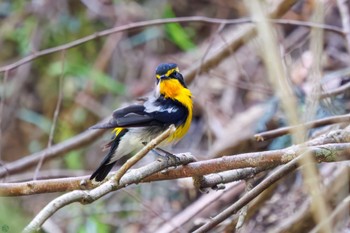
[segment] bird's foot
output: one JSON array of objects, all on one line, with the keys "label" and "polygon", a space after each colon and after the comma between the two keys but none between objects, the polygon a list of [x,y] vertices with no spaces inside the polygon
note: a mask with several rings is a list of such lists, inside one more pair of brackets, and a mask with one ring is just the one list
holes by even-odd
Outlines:
[{"label": "bird's foot", "polygon": [[163,149],[159,148],[156,148],[151,151],[154,153],[158,156],[162,158],[165,158],[167,162],[167,166],[174,166],[176,167],[181,164],[181,160],[175,155]]}]

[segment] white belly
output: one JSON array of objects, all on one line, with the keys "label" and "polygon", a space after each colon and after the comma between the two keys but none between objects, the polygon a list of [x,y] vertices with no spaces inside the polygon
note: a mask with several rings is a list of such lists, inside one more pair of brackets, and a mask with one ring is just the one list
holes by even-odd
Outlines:
[{"label": "white belly", "polygon": [[141,149],[144,145],[143,143],[147,143],[153,139],[160,134],[163,130],[159,128],[154,130],[155,129],[151,130],[148,128],[141,127],[143,128],[129,128],[129,131],[122,137],[116,150],[111,160],[111,162],[113,162],[123,157],[124,156],[134,153]]}]

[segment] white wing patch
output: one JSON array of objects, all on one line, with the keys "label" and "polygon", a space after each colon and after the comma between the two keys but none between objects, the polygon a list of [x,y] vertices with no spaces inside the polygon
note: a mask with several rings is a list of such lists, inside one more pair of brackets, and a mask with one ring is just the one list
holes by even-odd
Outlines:
[{"label": "white wing patch", "polygon": [[173,113],[178,111],[178,108],[173,107],[171,108],[163,109],[163,111],[168,111],[168,113]]},{"label": "white wing patch", "polygon": [[155,100],[154,99],[150,99],[144,103],[145,111],[145,112],[149,113],[159,111],[161,111],[161,107],[159,106],[154,105]]}]

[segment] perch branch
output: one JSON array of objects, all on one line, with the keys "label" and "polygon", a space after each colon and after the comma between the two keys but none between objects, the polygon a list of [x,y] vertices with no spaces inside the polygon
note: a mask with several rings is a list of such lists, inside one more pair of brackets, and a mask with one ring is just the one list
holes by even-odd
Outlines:
[{"label": "perch branch", "polygon": [[[176,165],[176,161],[171,161],[164,160],[161,162],[154,162],[152,167],[147,166],[131,171],[123,176],[118,183],[115,178],[108,179],[108,181],[93,189],[88,191],[84,190],[76,190],[65,194],[53,200],[41,210],[31,222],[27,226],[24,230],[24,232],[32,232],[38,230],[46,220],[50,217],[57,211],[67,205],[74,202],[79,202],[83,204],[87,204],[91,203],[105,195],[111,192],[122,188],[128,185],[133,183],[137,183],[144,178],[154,173],[162,170],[167,167]],[[145,148],[151,150],[153,146],[156,146],[165,139],[164,135],[168,134],[167,137],[173,131],[172,126],[167,132],[160,135],[145,146]],[[180,155],[179,160],[181,161],[185,161],[185,164],[194,161],[193,157],[189,156],[185,156],[187,160],[183,158],[182,159]],[[81,185],[88,183],[90,181],[82,180]],[[140,153],[144,153],[144,149],[142,149]]]},{"label": "perch branch", "polygon": [[161,134],[150,142],[140,150],[137,154],[126,161],[123,165],[116,173],[112,178],[118,184],[122,176],[135,164],[140,160],[149,152],[175,132],[176,129],[174,125],[171,125],[168,129]]},{"label": "perch branch", "polygon": [[[301,146],[294,146],[281,150],[249,153],[232,156],[227,156],[220,158],[191,163],[185,166],[166,170],[168,171],[155,173],[149,176],[142,178],[137,182],[148,182],[175,179],[187,177],[201,176],[211,174],[204,179],[201,188],[212,187],[217,184],[230,182],[241,179],[251,177],[252,173],[257,173],[261,170],[265,170],[288,162],[297,157],[305,148]],[[42,180],[16,183],[0,183],[0,196],[14,196],[29,195],[41,193],[57,192],[87,189],[91,189],[97,186],[89,181],[82,183],[79,181],[88,179],[87,175],[82,177],[66,178],[46,180]],[[333,143],[324,145],[305,147],[315,157],[318,162],[332,162],[342,160],[350,160],[350,143]],[[137,170],[130,170],[130,173],[136,173]],[[229,172],[224,172],[234,169],[241,169]],[[218,174],[211,173],[223,172]],[[248,168],[254,170],[245,170]]]},{"label": "perch branch", "polygon": [[[43,50],[23,58],[13,63],[0,68],[0,73],[8,71],[18,67],[39,57],[63,50],[67,50],[97,38],[123,31],[148,26],[152,26],[167,23],[196,21],[201,22],[215,23],[222,24],[251,22],[249,19],[228,20],[220,19],[216,19],[198,16],[186,17],[170,19],[160,19],[149,21],[138,22],[113,28],[99,32],[63,45]],[[26,156],[22,159],[6,164],[3,170],[0,170],[0,178],[4,177],[8,174],[12,174],[23,170],[33,166],[38,162],[43,153],[47,153],[45,157],[48,160],[58,156],[58,155],[84,145],[98,138],[103,132],[101,131],[88,131],[52,147],[49,152],[45,150]],[[249,27],[244,30],[238,36],[233,38],[218,51],[200,64],[194,65],[184,72],[186,78],[188,83],[192,81],[197,73],[198,70],[207,71],[214,67],[233,52],[246,43],[246,41],[252,38],[255,33],[254,27]],[[277,18],[285,14],[296,1],[294,0],[283,0],[278,3],[270,13],[271,18]],[[318,25],[319,27],[323,27],[325,25]]]}]

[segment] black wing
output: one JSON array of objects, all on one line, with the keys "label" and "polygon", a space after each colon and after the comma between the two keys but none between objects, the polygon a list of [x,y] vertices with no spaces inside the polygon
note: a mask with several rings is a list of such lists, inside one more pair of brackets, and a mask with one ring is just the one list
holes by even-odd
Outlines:
[{"label": "black wing", "polygon": [[91,174],[90,180],[96,179],[94,180],[98,181],[102,181],[106,177],[113,167],[117,161],[111,162],[111,158],[112,158],[115,152],[118,147],[119,143],[121,139],[128,131],[127,129],[124,129],[116,135],[114,135],[110,143],[110,149],[108,153],[103,160],[100,165],[92,175]]},{"label": "black wing", "polygon": [[138,127],[159,125],[162,126],[173,124],[178,125],[182,124],[186,119],[188,112],[186,108],[178,102],[174,100],[160,98],[155,101],[152,104],[154,110],[150,109],[146,109],[144,105],[132,105],[124,108],[118,109],[113,112],[113,118],[109,122],[105,123],[98,124],[92,127],[92,129],[104,129],[120,127]]}]

